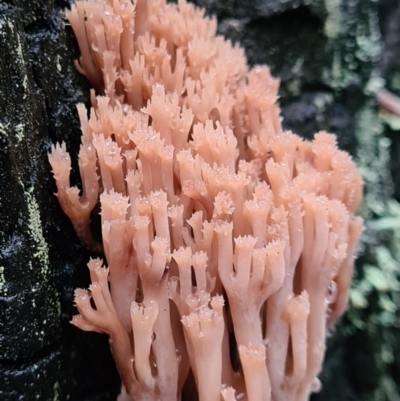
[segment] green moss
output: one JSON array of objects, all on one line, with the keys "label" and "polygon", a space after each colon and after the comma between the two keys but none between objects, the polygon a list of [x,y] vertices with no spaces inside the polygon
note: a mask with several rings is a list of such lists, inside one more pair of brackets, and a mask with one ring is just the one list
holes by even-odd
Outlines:
[{"label": "green moss", "polygon": [[52,401],[59,401],[60,397],[60,387],[58,382],[56,382],[53,387],[54,394],[53,399]]},{"label": "green moss", "polygon": [[327,16],[325,21],[324,30],[325,35],[331,40],[335,39],[339,36],[341,28],[341,17],[342,19],[341,8],[342,0],[324,0],[325,8],[327,12]]},{"label": "green moss", "polygon": [[336,90],[340,90],[349,86],[353,82],[357,82],[358,76],[356,71],[356,65],[351,58],[347,55],[344,57],[338,46],[333,52],[331,60],[331,64],[327,63],[323,66],[322,76],[327,85]]},{"label": "green moss", "polygon": [[[17,29],[17,41],[16,54],[21,62],[23,62],[23,58],[22,39]],[[10,31],[14,31],[15,26],[11,20],[7,20],[7,25]]]},{"label": "green moss", "polygon": [[27,97],[28,87],[28,78],[27,74],[25,74],[23,80],[22,85],[24,89],[23,99],[24,101]]},{"label": "green moss", "polygon": [[381,36],[379,28],[378,15],[372,12],[368,14],[367,22],[359,22],[356,27],[356,38],[357,49],[355,55],[357,59],[363,62],[378,61],[381,54]]},{"label": "green moss", "polygon": [[34,196],[33,191],[33,186],[27,191],[25,191],[26,203],[28,207],[28,231],[34,244],[36,245],[36,249],[33,254],[33,258],[37,259],[41,267],[41,274],[44,276],[48,274],[49,268],[49,252],[48,245],[43,235],[43,230],[40,213],[39,207],[37,201]]},{"label": "green moss", "polygon": [[371,35],[369,36],[359,36],[355,39],[358,46],[355,56],[362,61],[374,60],[379,56],[380,52],[380,45],[379,41],[380,37],[375,37]]},{"label": "green moss", "polygon": [[358,166],[365,183],[365,195],[361,210],[364,217],[369,218],[372,213],[380,216],[384,211],[392,189],[391,178],[389,170],[390,155],[389,153],[390,141],[382,135],[383,129],[383,125],[376,112],[370,104],[364,107],[357,115],[356,137],[358,142],[357,159]]},{"label": "green moss", "polygon": [[20,123],[15,126],[15,135],[17,139],[18,143],[20,143],[24,138],[24,131],[25,127],[23,123]]},{"label": "green moss", "polygon": [[5,295],[7,295],[6,281],[4,275],[4,270],[5,270],[4,266],[0,266],[0,294]]},{"label": "green moss", "polygon": [[[387,401],[399,398],[392,376],[391,367],[398,342],[396,334],[400,326],[400,318],[398,310],[400,303],[400,204],[392,198],[393,186],[389,168],[390,160],[390,142],[384,135],[384,124],[376,110],[375,105],[371,100],[357,115],[356,135],[358,143],[357,162],[365,183],[365,194],[360,212],[365,219],[366,228],[362,238],[362,256],[359,262],[350,293],[350,307],[345,319],[345,333],[351,334],[358,330],[362,330],[373,345],[371,354],[361,357],[371,360],[370,364],[376,367],[376,385],[374,389],[362,397],[363,401]],[[366,93],[371,93],[375,87],[382,84],[381,80],[372,80],[366,89]]]},{"label": "green moss", "polygon": [[393,71],[388,79],[388,87],[389,87],[394,91],[399,92],[400,90],[400,72]]},{"label": "green moss", "polygon": [[0,134],[4,135],[5,136],[7,135],[6,128],[0,121]]}]

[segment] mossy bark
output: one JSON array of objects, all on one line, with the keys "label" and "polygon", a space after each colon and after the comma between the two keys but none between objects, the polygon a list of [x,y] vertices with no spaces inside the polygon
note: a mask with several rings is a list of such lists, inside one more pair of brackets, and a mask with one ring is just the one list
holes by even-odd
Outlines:
[{"label": "mossy bark", "polygon": [[85,266],[88,256],[82,249],[68,220],[61,212],[54,195],[55,189],[47,157],[51,143],[64,140],[76,152],[80,141],[75,103],[87,101],[89,88],[86,82],[74,69],[73,60],[78,55],[72,33],[65,26],[63,15],[65,2],[20,0],[0,3],[0,189],[0,399],[5,401],[22,400],[103,400],[118,390],[118,381],[108,349],[107,339],[94,335],[85,336],[69,324],[73,311],[73,290],[77,285],[86,286],[88,280]]}]

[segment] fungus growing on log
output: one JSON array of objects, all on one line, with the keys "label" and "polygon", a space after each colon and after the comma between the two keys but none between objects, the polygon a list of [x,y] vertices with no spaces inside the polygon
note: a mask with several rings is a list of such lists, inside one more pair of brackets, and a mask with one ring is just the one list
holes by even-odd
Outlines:
[{"label": "fungus growing on log", "polygon": [[[216,19],[204,17],[204,11],[182,0],[172,5],[163,0],[90,0],[77,2],[67,14],[82,53],[76,65],[95,88],[89,118],[84,105],[77,105],[83,134],[79,160],[82,190],[69,185],[71,160],[64,144],[53,146],[50,157],[61,207],[70,218],[82,243],[95,252],[103,252],[105,260],[93,259],[88,264],[92,284],[88,290],[76,289],[75,302],[79,313],[71,322],[81,329],[109,334],[112,352],[126,392],[133,400],[177,401],[190,379],[200,401],[236,400],[261,401],[304,401],[316,389],[323,360],[327,330],[346,310],[355,249],[362,227],[362,220],[354,215],[362,196],[362,181],[350,156],[338,149],[334,135],[319,131],[311,142],[282,129],[277,94],[279,83],[265,66],[248,67],[243,50],[216,34]],[[98,202],[101,208],[102,244],[97,244],[91,231],[90,216]]]}]

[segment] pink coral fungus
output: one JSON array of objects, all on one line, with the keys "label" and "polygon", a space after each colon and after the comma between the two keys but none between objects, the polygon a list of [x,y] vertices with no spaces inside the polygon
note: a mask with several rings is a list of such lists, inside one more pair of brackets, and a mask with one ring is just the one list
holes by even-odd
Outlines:
[{"label": "pink coral fungus", "polygon": [[[216,34],[216,20],[183,0],[168,5],[165,0],[88,0],[77,2],[67,14],[82,53],[77,66],[101,96],[93,97],[89,119],[84,105],[77,105],[83,134],[79,160],[83,191],[69,185],[70,159],[64,144],[53,147],[50,157],[62,209],[69,216],[82,242],[93,250],[104,253],[107,269],[99,258],[88,263],[92,283],[88,290],[76,289],[75,300],[79,313],[71,322],[81,329],[109,334],[112,352],[126,392],[135,401],[177,401],[183,392],[192,400],[209,401],[244,399],[251,401],[304,401],[316,387],[323,360],[327,330],[346,309],[356,244],[362,228],[362,220],[354,215],[362,197],[362,182],[349,155],[337,148],[335,136],[320,131],[311,143],[281,128],[280,110],[276,102],[279,83],[264,66],[248,67],[243,50]],[[101,208],[102,246],[93,239],[90,223],[91,212],[99,201]]]}]

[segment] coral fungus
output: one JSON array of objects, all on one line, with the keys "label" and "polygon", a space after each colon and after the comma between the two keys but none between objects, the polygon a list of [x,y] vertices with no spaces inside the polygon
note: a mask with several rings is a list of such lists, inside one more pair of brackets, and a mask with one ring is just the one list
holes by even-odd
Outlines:
[{"label": "coral fungus", "polygon": [[[55,145],[49,157],[55,176],[61,207],[70,218],[83,244],[98,252],[102,249],[108,268],[98,258],[88,263],[92,283],[88,290],[76,289],[75,300],[79,313],[71,322],[81,329],[109,334],[112,352],[125,389],[133,400],[179,400],[186,385],[202,401],[246,399],[250,401],[303,401],[316,389],[324,355],[327,328],[341,316],[347,305],[355,249],[362,227],[362,220],[354,215],[362,197],[362,182],[349,155],[338,149],[333,135],[320,131],[311,142],[281,128],[280,110],[276,102],[279,83],[264,66],[248,67],[243,50],[216,34],[216,19],[204,17],[204,11],[182,0],[170,5],[164,0],[87,0],[77,2],[67,14],[82,52],[76,68],[87,77],[100,96],[93,96],[89,118],[84,105],[78,105],[82,134],[79,163],[83,191],[69,185],[70,158],[64,145]],[[102,246],[93,239],[90,223],[91,212],[99,201],[101,208]]]}]

